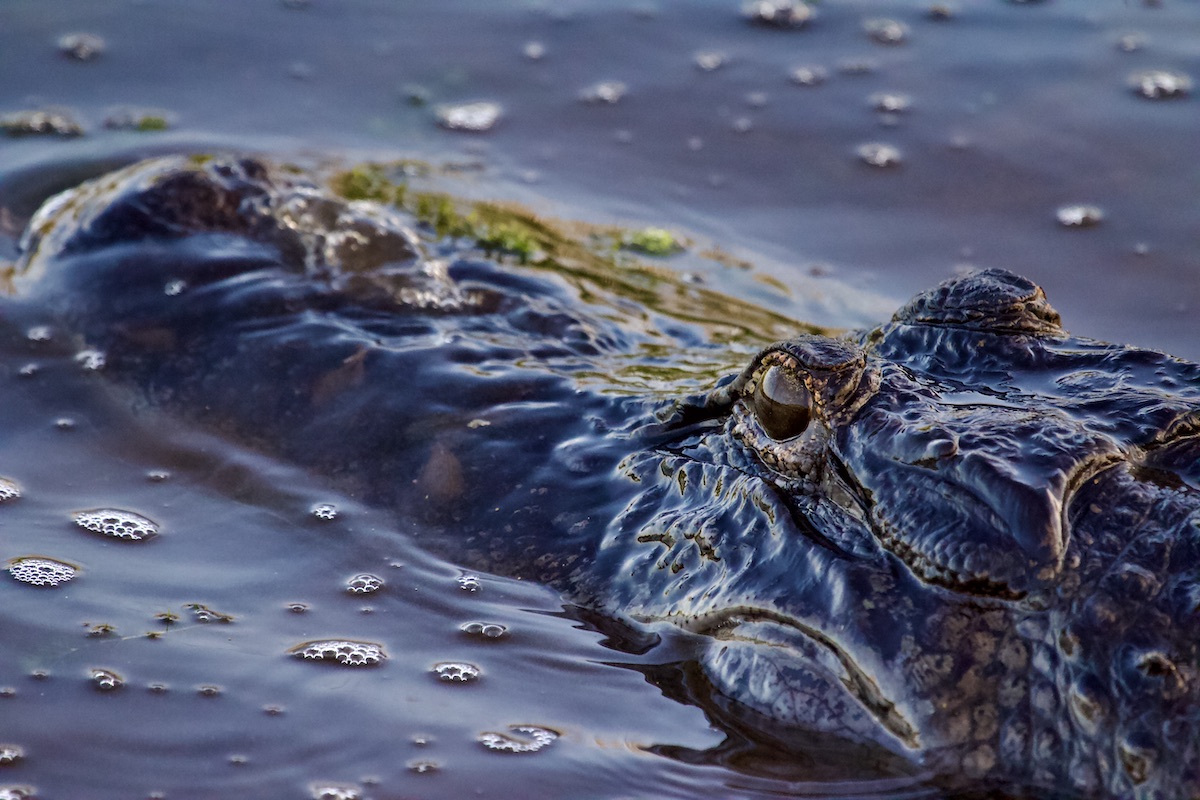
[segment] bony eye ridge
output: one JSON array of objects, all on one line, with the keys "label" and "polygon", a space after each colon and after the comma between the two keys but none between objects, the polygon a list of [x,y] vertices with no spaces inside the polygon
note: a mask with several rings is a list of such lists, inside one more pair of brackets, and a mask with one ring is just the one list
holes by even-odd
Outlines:
[{"label": "bony eye ridge", "polygon": [[812,416],[812,395],[796,374],[776,365],[768,368],[758,382],[751,404],[758,423],[767,436],[776,441],[785,441],[800,435],[807,428]]}]

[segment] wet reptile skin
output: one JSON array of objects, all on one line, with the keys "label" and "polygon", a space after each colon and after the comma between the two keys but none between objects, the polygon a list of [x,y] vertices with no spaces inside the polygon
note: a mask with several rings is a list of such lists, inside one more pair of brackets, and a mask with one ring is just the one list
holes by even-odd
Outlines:
[{"label": "wet reptile skin", "polygon": [[546,580],[609,616],[640,624],[669,621],[697,633],[702,669],[724,709],[786,745],[821,740],[861,748],[863,771],[904,763],[953,783],[1018,793],[1187,798],[1200,796],[1200,367],[1150,351],[1070,337],[1036,284],[998,269],[959,277],[918,296],[881,327],[836,338],[801,336],[766,348],[742,371],[691,397],[632,396],[605,385],[622,357],[665,339],[700,353],[718,348],[684,325],[590,306],[556,280],[459,254],[439,262],[406,228],[408,219],[371,204],[347,204],[257,162],[168,159],[132,167],[51,200],[30,225],[16,279],[19,293],[107,357],[106,373],[136,390],[130,397],[228,432],[321,471],[341,487],[397,509],[398,519],[430,546],[469,563]]}]

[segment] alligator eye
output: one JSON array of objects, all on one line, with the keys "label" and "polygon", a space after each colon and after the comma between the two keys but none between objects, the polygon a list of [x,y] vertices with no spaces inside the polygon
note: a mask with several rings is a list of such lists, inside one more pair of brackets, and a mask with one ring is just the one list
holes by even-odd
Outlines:
[{"label": "alligator eye", "polygon": [[784,441],[799,435],[806,429],[811,417],[812,398],[810,392],[795,376],[779,366],[772,366],[762,376],[752,400],[752,406],[756,417],[764,432],[773,440]]}]

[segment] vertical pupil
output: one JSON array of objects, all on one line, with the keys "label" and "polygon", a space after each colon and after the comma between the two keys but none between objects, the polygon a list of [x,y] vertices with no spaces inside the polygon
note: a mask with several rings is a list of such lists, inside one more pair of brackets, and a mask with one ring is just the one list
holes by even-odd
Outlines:
[{"label": "vertical pupil", "polygon": [[811,394],[797,376],[781,367],[773,365],[765,372],[760,380],[752,401],[754,413],[764,432],[777,442],[793,438],[805,430],[811,418]]}]

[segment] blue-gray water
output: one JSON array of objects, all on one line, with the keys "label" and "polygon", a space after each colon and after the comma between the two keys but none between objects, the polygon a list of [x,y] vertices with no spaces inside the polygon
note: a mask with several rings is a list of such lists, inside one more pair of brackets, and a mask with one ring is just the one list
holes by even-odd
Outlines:
[{"label": "blue-gray water", "polygon": [[[755,264],[752,276],[713,285],[809,322],[845,327],[879,320],[908,296],[966,264],[1010,267],[1040,282],[1073,332],[1200,357],[1193,319],[1200,302],[1200,161],[1196,160],[1197,98],[1145,100],[1127,85],[1137,71],[1164,68],[1200,79],[1200,8],[1194,2],[958,2],[951,20],[930,20],[925,2],[823,2],[808,28],[783,32],[746,24],[736,2],[361,2],[261,3],[8,0],[0,6],[0,113],[65,106],[88,128],[85,137],[0,139],[0,259],[16,257],[15,237],[39,200],[100,168],[142,153],[242,148],[300,161],[414,158],[458,166],[447,187],[461,195],[516,199],[552,217],[668,227]],[[672,747],[705,751],[724,739],[697,708],[671,700],[628,665],[670,662],[671,636],[643,658],[616,651],[567,615],[551,589],[480,574],[481,592],[462,591],[458,566],[431,557],[390,529],[387,515],[337,495],[321,480],[145,410],[135,415],[98,375],[79,370],[70,339],[30,340],[29,330],[48,321],[4,304],[0,336],[0,475],[21,484],[23,497],[0,507],[0,560],[38,554],[80,565],[81,575],[57,590],[0,582],[0,743],[20,745],[25,758],[0,770],[0,786],[32,785],[42,797],[309,797],[320,783],[355,785],[369,797],[742,797],[921,792],[903,783],[820,787],[785,766],[657,755]],[[320,637],[383,641],[391,658],[381,669],[350,672],[289,659],[287,648]],[[78,530],[72,512],[108,506],[135,509],[162,524],[162,536],[143,544],[112,542]],[[486,135],[444,131],[433,122],[435,105],[477,99],[502,103],[505,117]],[[487,752],[477,736],[532,724],[562,733],[547,749],[519,755]],[[166,110],[173,126],[166,133],[107,131],[101,121],[118,106]],[[58,37],[78,30],[102,35],[108,48],[95,61],[75,62],[57,53]],[[439,684],[432,664],[467,660],[484,670],[476,685]],[[1105,219],[1086,230],[1060,226],[1055,211],[1069,204],[1097,204]],[[903,163],[885,170],[862,164],[855,148],[874,141],[897,147]],[[908,26],[904,44],[877,44],[863,24],[881,16]],[[614,105],[581,102],[581,92],[608,79],[625,83],[628,92]],[[468,638],[458,627],[473,620],[507,624],[510,636],[495,642]],[[344,580],[361,571],[385,578],[383,593],[348,596]],[[98,693],[88,680],[92,668],[116,670],[127,682],[117,693]],[[234,623],[195,624],[184,604],[198,602],[235,617]],[[872,109],[873,94],[907,94],[912,106],[890,114]],[[798,86],[789,73],[807,65],[827,72],[821,85]],[[314,519],[310,507],[328,501],[342,511],[331,523]],[[697,53],[727,59],[711,72],[697,66]],[[156,615],[181,615],[169,628]]]}]

